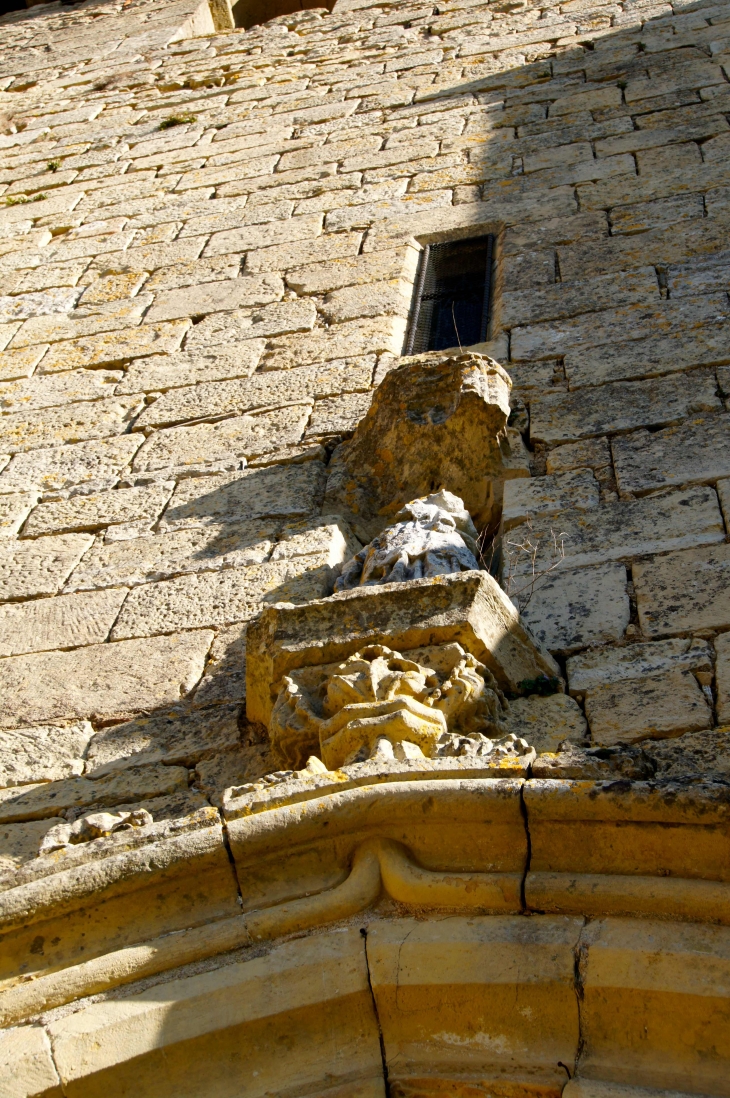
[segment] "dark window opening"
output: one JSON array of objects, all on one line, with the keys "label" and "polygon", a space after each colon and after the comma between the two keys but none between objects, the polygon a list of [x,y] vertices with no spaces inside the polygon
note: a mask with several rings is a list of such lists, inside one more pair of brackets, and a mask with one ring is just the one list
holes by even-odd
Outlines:
[{"label": "dark window opening", "polygon": [[479,237],[430,245],[425,247],[421,255],[415,288],[411,318],[404,354],[408,355],[486,342],[489,336],[495,239],[492,234]]},{"label": "dark window opening", "polygon": [[273,18],[301,11],[326,8],[331,11],[335,0],[237,0],[233,0],[232,7],[233,16],[236,27],[248,29],[264,23]]}]

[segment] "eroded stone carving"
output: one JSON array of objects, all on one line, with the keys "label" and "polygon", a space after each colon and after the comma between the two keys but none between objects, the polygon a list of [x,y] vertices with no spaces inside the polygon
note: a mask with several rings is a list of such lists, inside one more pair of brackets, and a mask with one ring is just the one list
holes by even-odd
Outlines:
[{"label": "eroded stone carving", "polygon": [[438,492],[410,502],[395,516],[395,521],[344,565],[342,572],[335,584],[335,592],[349,590],[359,586],[372,586],[385,583],[401,582],[478,569],[477,531],[461,499],[443,489]]},{"label": "eroded stone carving", "polygon": [[507,731],[500,725],[507,703],[490,671],[473,656],[456,643],[413,650],[405,656],[379,643],[366,646],[338,665],[303,668],[284,677],[271,717],[270,734],[275,751],[292,766],[300,766],[309,755],[318,754],[329,770],[368,758],[383,738],[405,758],[413,746],[428,758],[457,750],[457,741],[482,736],[484,740],[474,740],[476,750]]},{"label": "eroded stone carving", "polygon": [[501,366],[490,358],[474,353],[448,354],[433,352],[415,357],[388,373],[375,393],[371,407],[358,426],[352,439],[337,449],[332,460],[326,494],[327,510],[347,517],[362,542],[368,542],[384,528],[408,501],[424,496],[443,486],[460,497],[480,528],[491,525],[498,518],[504,480],[516,476],[529,476],[529,469],[513,450],[521,445],[507,429],[511,380]]},{"label": "eroded stone carving", "polygon": [[40,856],[75,844],[89,842],[96,838],[105,837],[117,832],[150,825],[154,822],[151,813],[145,809],[140,808],[129,811],[113,812],[97,812],[84,816],[72,823],[64,821],[53,827],[45,834],[39,848]]}]

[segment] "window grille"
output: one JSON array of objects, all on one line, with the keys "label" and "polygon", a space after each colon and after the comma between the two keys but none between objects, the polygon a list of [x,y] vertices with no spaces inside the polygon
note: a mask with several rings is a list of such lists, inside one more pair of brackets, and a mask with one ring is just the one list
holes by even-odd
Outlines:
[{"label": "window grille", "polygon": [[492,274],[494,255],[494,235],[428,245],[424,248],[420,258],[410,324],[404,354],[409,355],[484,342],[488,339],[490,321]]}]

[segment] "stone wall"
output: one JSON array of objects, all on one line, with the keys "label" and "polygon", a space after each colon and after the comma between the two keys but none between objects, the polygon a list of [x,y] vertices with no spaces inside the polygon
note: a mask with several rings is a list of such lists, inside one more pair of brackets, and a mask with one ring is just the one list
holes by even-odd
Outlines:
[{"label": "stone wall", "polygon": [[[223,32],[226,11],[190,0],[85,3],[75,8],[44,4],[0,19],[0,764],[0,868],[5,889],[35,881],[38,845],[51,827],[103,808],[149,810],[157,828],[219,828],[222,792],[271,770],[271,759],[244,719],[246,625],[268,602],[304,602],[329,593],[337,567],[358,545],[322,508],[328,463],[335,444],[353,430],[402,348],[421,245],[489,231],[499,238],[492,341],[476,348],[501,362],[512,378],[513,429],[522,433],[531,477],[509,482],[504,508],[503,576],[529,624],[565,669],[569,691],[585,711],[591,743],[642,742],[663,775],[728,776],[725,722],[730,722],[730,553],[726,525],[730,503],[730,302],[730,4],[703,0],[688,4],[452,0],[434,3],[338,0],[334,10],[302,11],[251,29]],[[563,543],[563,558],[553,570],[553,533]],[[535,583],[528,544],[538,543]]]}]

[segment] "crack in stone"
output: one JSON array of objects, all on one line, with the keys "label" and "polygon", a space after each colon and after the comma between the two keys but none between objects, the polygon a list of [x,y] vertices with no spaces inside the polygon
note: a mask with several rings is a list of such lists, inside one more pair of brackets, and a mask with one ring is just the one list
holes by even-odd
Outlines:
[{"label": "crack in stone", "polygon": [[367,927],[360,927],[360,933],[363,939],[364,957],[368,984],[376,1023],[378,1031],[385,1094],[386,1098],[391,1098],[391,1093],[383,1032],[380,1020],[378,1008],[372,984],[368,952],[367,943],[368,932]]}]

